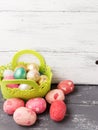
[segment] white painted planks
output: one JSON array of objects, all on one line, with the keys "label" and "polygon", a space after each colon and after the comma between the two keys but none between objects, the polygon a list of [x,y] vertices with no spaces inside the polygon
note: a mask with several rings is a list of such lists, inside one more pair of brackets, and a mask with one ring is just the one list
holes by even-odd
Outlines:
[{"label": "white painted planks", "polygon": [[62,11],[73,11],[78,12],[76,11],[81,12],[97,12],[98,10],[98,1],[96,0],[0,0],[0,11],[17,11],[15,12],[20,11],[57,11],[55,12]]},{"label": "white painted planks", "polygon": [[8,63],[13,55],[17,50],[28,49],[34,49],[42,53],[45,58],[47,63],[51,66],[53,73],[53,83],[56,83],[64,79],[72,79],[75,83],[84,84],[98,84],[97,75],[98,77],[97,71],[98,73],[98,67],[95,63],[98,58],[98,1],[96,0],[39,0],[4,0],[0,0],[0,64],[4,64]]}]

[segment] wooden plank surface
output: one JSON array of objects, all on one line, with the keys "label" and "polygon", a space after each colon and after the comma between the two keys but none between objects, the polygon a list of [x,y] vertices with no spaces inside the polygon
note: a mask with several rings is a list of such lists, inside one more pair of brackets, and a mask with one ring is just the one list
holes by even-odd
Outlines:
[{"label": "wooden plank surface", "polygon": [[[72,79],[75,83],[88,84],[98,84],[97,77],[98,66],[95,63],[98,58],[98,40],[97,36],[98,32],[98,1],[96,0],[58,0],[27,0],[0,0],[0,65],[10,62],[9,58],[18,50],[27,49],[33,49],[37,50],[42,53],[45,58],[47,62],[51,67],[53,71],[53,78],[52,82],[57,83],[62,80],[67,79]],[[62,71],[60,71],[63,70],[63,74]]]},{"label": "wooden plank surface", "polygon": [[[39,49],[40,50],[36,50],[41,53],[45,59],[47,64],[51,67],[53,75],[52,82],[53,83],[57,83],[61,81],[62,80],[69,79],[73,80],[74,83],[81,84],[98,84],[97,71],[98,73],[98,66],[95,64],[97,57],[96,53],[68,53],[61,51],[60,52],[58,51],[55,52],[55,50],[49,51],[51,50],[47,51],[43,50],[43,51]],[[10,63],[13,57],[16,52],[14,51],[11,52],[7,51],[2,51],[4,52],[0,52],[0,61],[2,64],[0,65],[6,65],[6,63]],[[33,62],[32,58],[31,57],[29,61],[31,61]],[[26,61],[25,59],[24,61]],[[27,58],[28,60],[28,57]]]},{"label": "wooden plank surface", "polygon": [[0,11],[17,11],[15,12],[20,11],[41,11],[39,12],[44,11],[57,11],[55,12],[63,11],[74,12],[72,11],[77,12],[77,11],[80,12],[98,12],[98,1],[96,0],[73,0],[75,1],[71,0],[40,0],[42,1],[38,0],[20,0],[22,1],[18,0],[0,0]]},{"label": "wooden plank surface", "polygon": [[[63,121],[58,123],[51,120],[49,116],[49,107],[48,107],[46,112],[38,116],[38,119],[35,125],[30,127],[23,127],[19,126],[13,121],[12,116],[9,116],[3,112],[2,107],[4,100],[3,100],[1,95],[0,99],[0,121],[1,121],[0,125],[0,129],[5,130],[9,130],[12,128],[15,130],[26,130],[24,129],[33,130],[31,129],[41,130],[43,129],[48,130],[51,128],[52,130],[56,130],[57,128],[63,130],[79,130],[77,129],[84,130],[98,130],[98,95],[97,97],[98,90],[98,86],[82,85],[76,85],[75,87],[75,91],[67,96],[65,101],[67,105],[67,114],[64,120]],[[57,85],[52,85],[52,88],[55,88],[56,86]]]},{"label": "wooden plank surface", "polygon": [[18,49],[31,48],[40,48],[47,51],[54,49],[58,51],[64,51],[67,53],[75,52],[84,53],[91,53],[89,52],[97,53],[98,51],[97,43],[98,23],[97,24],[98,18],[98,13],[93,13],[78,12],[74,13],[68,12],[15,12],[11,11],[13,12],[1,12],[0,15],[0,33],[1,37],[0,38],[0,43],[3,45],[0,47],[0,51],[9,50],[9,51]]}]

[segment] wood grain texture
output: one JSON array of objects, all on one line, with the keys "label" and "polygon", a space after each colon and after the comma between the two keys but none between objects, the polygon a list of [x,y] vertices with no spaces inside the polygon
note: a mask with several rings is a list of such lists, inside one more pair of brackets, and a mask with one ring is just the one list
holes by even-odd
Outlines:
[{"label": "wood grain texture", "polygon": [[[36,50],[45,58],[47,65],[49,65],[51,67],[53,74],[53,76],[52,83],[56,83],[60,82],[60,81],[65,79],[69,79],[73,80],[74,83],[81,84],[96,84],[98,83],[98,79],[96,75],[97,75],[98,67],[95,63],[97,57],[96,53],[68,53],[61,51],[60,52],[54,51],[50,51],[50,49],[48,53],[48,51]],[[11,52],[5,51],[4,52],[0,52],[1,60],[2,65],[6,65],[6,63],[10,63],[15,53],[15,51]],[[33,63],[33,56],[31,60]],[[26,61],[25,59],[24,61]]]},{"label": "wood grain texture", "polygon": [[97,41],[98,25],[98,14],[96,13],[81,13],[53,12],[54,13],[48,12],[7,12],[9,13],[4,12],[0,14],[0,42],[3,46],[0,46],[0,50],[11,50],[27,48],[38,48],[40,47],[51,51],[52,48],[58,50],[62,49],[67,52],[97,52],[98,49],[96,45],[97,45],[98,39]]},{"label": "wood grain texture", "polygon": [[80,12],[97,12],[98,10],[98,1],[96,0],[73,0],[75,1],[71,0],[20,0],[22,1],[18,0],[0,0],[0,11],[17,11],[15,12],[20,11],[57,11],[55,12],[63,11],[74,12],[72,11],[77,12],[77,11]]},{"label": "wood grain texture", "polygon": [[[34,129],[39,130],[44,130],[42,129],[48,130],[52,129],[53,130],[59,129],[64,130],[98,130],[98,95],[97,97],[98,90],[98,86],[82,85],[76,85],[75,88],[74,92],[70,94],[65,97],[65,102],[67,105],[67,114],[65,118],[62,122],[55,122],[50,119],[49,112],[49,108],[50,106],[47,107],[47,111],[45,113],[38,115],[38,117],[37,121],[35,125],[27,128],[28,127],[22,127],[17,125],[14,121],[12,116],[9,116],[3,112],[3,108],[2,108],[4,100],[2,97],[2,95],[0,95],[0,118],[1,122],[0,129],[5,130],[6,128],[9,130],[12,128],[15,130],[23,130],[27,129],[30,130]],[[52,88],[54,88],[56,87],[56,83],[55,85],[52,85]],[[89,104],[88,102],[89,100]]]},{"label": "wood grain texture", "polygon": [[64,79],[72,79],[75,83],[86,84],[98,84],[97,75],[98,67],[95,63],[98,58],[98,40],[97,36],[98,32],[98,1],[96,0],[58,0],[27,0],[29,1],[23,0],[0,0],[0,57],[0,64],[4,64],[8,63],[13,55],[17,50],[28,49],[34,49],[42,53],[46,60],[47,64],[49,64],[53,71],[53,78],[52,82],[57,83]]}]

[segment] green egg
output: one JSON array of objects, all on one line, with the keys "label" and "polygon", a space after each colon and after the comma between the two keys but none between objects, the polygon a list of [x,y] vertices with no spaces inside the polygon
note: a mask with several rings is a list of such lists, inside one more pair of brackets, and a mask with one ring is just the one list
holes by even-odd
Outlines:
[{"label": "green egg", "polygon": [[14,78],[17,79],[26,79],[26,70],[22,67],[20,67],[16,69],[14,73]]}]

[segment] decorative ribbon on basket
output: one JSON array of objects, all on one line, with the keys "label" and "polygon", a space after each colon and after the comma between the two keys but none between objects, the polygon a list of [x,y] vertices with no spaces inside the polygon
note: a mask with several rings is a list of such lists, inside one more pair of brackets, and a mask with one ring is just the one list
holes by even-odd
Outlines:
[{"label": "decorative ribbon on basket", "polygon": [[[51,88],[51,84],[52,76],[51,68],[47,65],[46,64],[45,60],[42,55],[34,50],[22,50],[20,51],[19,51],[13,56],[11,64],[6,66],[1,66],[0,69],[1,74],[0,77],[1,92],[3,96],[3,98],[7,99],[10,98],[20,98],[26,100],[36,97],[44,97]],[[25,54],[29,54],[35,56],[39,61],[39,70],[40,74],[46,75],[48,77],[46,81],[41,83],[42,84],[39,84],[35,81],[34,80],[20,79],[7,80],[3,79],[3,71],[7,68],[12,68],[14,70],[18,65],[23,64],[27,64],[29,63],[21,62],[20,63],[19,58],[23,55]],[[27,90],[21,90],[18,88],[11,88],[7,87],[7,84],[27,84],[32,87],[31,89]]]}]

